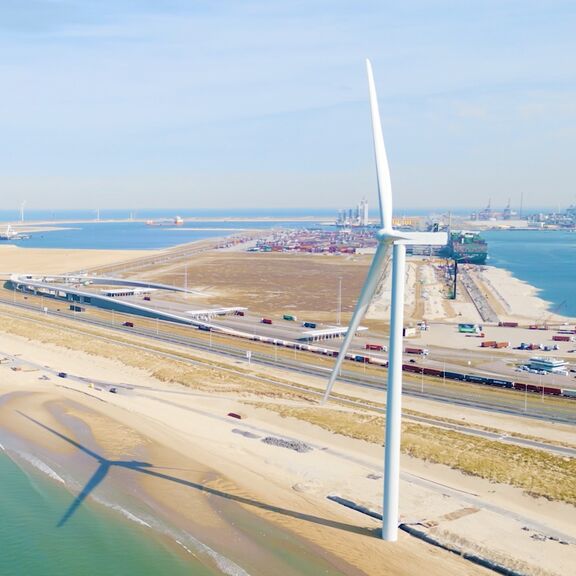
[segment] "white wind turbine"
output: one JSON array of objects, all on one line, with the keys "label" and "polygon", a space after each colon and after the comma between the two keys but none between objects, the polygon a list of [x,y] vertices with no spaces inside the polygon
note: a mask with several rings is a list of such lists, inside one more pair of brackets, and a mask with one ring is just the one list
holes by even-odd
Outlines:
[{"label": "white wind turbine", "polygon": [[398,510],[401,416],[402,371],[402,339],[406,245],[444,245],[447,241],[447,233],[420,233],[397,231],[392,227],[392,199],[391,182],[371,64],[366,60],[367,69],[378,189],[381,228],[377,233],[378,246],[359,297],[357,304],[324,395],[323,402],[327,400],[338,375],[348,349],[375,293],[392,249],[392,293],[390,319],[389,358],[387,389],[383,516],[382,539],[389,541],[397,541],[399,514]]}]

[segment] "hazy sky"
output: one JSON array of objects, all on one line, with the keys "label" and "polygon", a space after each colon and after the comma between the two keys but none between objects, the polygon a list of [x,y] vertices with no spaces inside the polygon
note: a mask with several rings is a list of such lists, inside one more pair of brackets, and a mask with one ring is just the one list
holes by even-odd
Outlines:
[{"label": "hazy sky", "polygon": [[370,56],[374,66],[397,206],[403,207],[483,207],[491,197],[493,205],[518,204],[523,190],[525,206],[565,206],[576,201],[576,3],[572,0],[373,0],[246,0],[0,0],[0,209],[10,209],[26,198],[29,208],[143,208],[347,206],[366,196],[373,205],[376,198],[364,59]]}]

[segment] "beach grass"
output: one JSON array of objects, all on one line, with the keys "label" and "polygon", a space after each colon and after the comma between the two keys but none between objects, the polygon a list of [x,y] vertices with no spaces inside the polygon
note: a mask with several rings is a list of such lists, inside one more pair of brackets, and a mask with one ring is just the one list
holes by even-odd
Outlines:
[{"label": "beach grass", "polygon": [[[289,390],[256,380],[250,372],[243,374],[230,370],[228,365],[206,364],[191,365],[188,360],[201,360],[195,355],[182,353],[182,359],[165,357],[166,348],[146,343],[146,349],[125,346],[120,336],[114,336],[115,342],[67,331],[66,320],[58,326],[48,327],[23,314],[19,318],[3,315],[1,329],[6,332],[30,339],[110,359],[145,371],[160,381],[178,383],[196,390],[213,393],[235,393],[246,402],[287,417],[305,421],[336,434],[376,444],[383,444],[384,417],[375,411],[338,407],[302,406],[302,402],[315,403],[318,398],[311,393],[314,389]],[[446,465],[471,475],[521,488],[531,495],[576,504],[576,461],[539,450],[515,446],[429,425],[404,421],[403,427],[402,453],[424,460]],[[107,333],[97,328],[89,328],[95,335]],[[134,337],[126,337],[125,343],[134,344]],[[382,405],[375,405],[374,409],[381,409]]]},{"label": "beach grass", "polygon": [[[576,505],[576,460],[556,455],[540,450],[511,445],[429,425],[405,422],[402,426],[402,453],[423,460],[444,465],[493,482],[507,484],[521,488],[530,495],[565,502]],[[385,420],[383,416],[317,407],[286,406],[268,403],[259,406],[285,416],[308,422],[336,434],[377,444],[383,444]]]}]

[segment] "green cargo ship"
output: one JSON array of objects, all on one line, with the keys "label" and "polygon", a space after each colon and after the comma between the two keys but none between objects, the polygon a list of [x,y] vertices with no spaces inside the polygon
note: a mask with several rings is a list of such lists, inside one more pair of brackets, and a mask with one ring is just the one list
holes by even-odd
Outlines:
[{"label": "green cargo ship", "polygon": [[488,253],[488,246],[486,240],[480,237],[478,233],[463,231],[455,231],[450,233],[447,248],[447,255],[455,260],[459,263],[484,264],[486,261]]}]

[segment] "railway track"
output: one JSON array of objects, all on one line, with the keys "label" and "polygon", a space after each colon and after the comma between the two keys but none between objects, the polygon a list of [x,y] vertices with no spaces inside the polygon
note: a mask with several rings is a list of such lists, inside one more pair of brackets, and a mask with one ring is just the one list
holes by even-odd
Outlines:
[{"label": "railway track", "polygon": [[[540,420],[572,424],[576,424],[576,404],[570,401],[549,403],[535,399],[532,395],[518,393],[517,391],[486,390],[471,384],[458,384],[451,382],[434,382],[430,379],[405,377],[403,393],[407,396],[505,414],[518,415]],[[58,317],[126,334],[133,334],[161,342],[219,354],[232,359],[246,361],[246,349],[218,342],[208,342],[202,338],[195,338],[192,332],[188,337],[143,327],[126,327],[90,315],[78,314],[74,316],[67,312],[50,310],[48,317]],[[285,369],[296,373],[324,378],[328,376],[330,368],[309,363],[303,358],[304,354],[299,353],[300,358],[290,359],[283,355],[270,354],[257,350],[252,350],[250,362],[261,366]],[[385,377],[368,374],[362,374],[349,370],[342,370],[339,381],[384,392],[386,388]],[[0,303],[17,308],[29,310],[41,315],[45,322],[45,316],[34,305],[21,302],[14,302],[0,298]],[[18,319],[18,314],[11,317]]]}]

